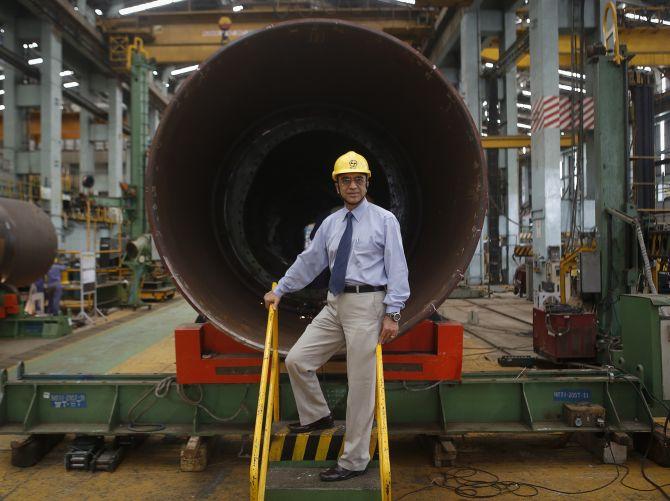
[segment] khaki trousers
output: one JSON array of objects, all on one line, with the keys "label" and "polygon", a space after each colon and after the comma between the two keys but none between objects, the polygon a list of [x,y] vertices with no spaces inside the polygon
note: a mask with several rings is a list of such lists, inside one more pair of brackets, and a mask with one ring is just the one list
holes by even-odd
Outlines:
[{"label": "khaki trousers", "polygon": [[375,386],[376,374],[375,353],[385,309],[383,302],[385,291],[364,293],[343,293],[335,296],[329,292],[326,305],[310,324],[286,357],[285,364],[289,374],[301,424],[309,424],[329,415],[330,411],[322,392],[315,372],[336,353],[346,346],[348,387],[346,419],[346,433],[343,452],[338,461],[340,466],[349,470],[364,470],[370,460],[369,449],[375,402]]}]

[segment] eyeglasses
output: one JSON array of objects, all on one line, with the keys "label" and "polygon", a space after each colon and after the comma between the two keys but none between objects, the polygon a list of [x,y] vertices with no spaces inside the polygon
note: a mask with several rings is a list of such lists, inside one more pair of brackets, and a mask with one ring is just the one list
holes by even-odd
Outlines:
[{"label": "eyeglasses", "polygon": [[366,182],[366,177],[364,176],[356,176],[352,178],[348,176],[340,176],[339,178],[338,176],[338,181],[341,185],[348,186],[352,183],[352,180],[356,185],[360,186],[363,186]]}]

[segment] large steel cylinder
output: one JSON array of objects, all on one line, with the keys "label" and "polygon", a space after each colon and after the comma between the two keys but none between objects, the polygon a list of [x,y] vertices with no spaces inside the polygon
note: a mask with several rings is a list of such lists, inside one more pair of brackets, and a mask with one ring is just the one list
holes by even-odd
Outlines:
[{"label": "large steel cylinder", "polygon": [[49,216],[40,208],[33,203],[5,198],[0,198],[0,282],[16,286],[25,286],[30,284],[40,277],[45,275],[53,263],[57,250],[57,236]]},{"label": "large steel cylinder", "polygon": [[[368,158],[372,172],[370,200],[394,212],[400,221],[410,273],[411,297],[404,311],[401,328],[405,331],[433,313],[462,278],[480,236],[486,205],[485,163],[477,130],[459,94],[421,54],[392,36],[347,22],[327,20],[301,20],[278,24],[236,41],[212,56],[186,81],[164,114],[152,145],[146,176],[146,204],[157,247],[183,295],[218,327],[249,346],[263,346],[266,316],[261,297],[302,251],[308,226],[341,205],[330,176],[335,159],[350,149]],[[280,351],[286,354],[319,308],[325,290],[310,288],[282,299],[280,310]]]}]

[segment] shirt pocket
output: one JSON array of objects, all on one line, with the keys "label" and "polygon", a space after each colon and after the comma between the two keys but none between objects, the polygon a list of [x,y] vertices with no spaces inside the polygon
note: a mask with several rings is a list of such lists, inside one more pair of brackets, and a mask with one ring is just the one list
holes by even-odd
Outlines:
[{"label": "shirt pocket", "polygon": [[363,237],[359,237],[353,244],[353,256],[356,261],[361,264],[368,264],[376,262],[383,254],[383,245],[375,240],[374,236],[367,236]]}]

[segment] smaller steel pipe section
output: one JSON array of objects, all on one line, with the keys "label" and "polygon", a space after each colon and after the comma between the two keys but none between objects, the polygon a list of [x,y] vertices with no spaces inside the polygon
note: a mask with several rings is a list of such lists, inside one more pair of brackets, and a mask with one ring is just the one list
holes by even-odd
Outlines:
[{"label": "smaller steel pipe section", "polygon": [[0,198],[0,279],[3,284],[9,284],[15,286],[25,286],[30,284],[47,272],[53,263],[57,252],[57,235],[48,215],[34,203],[4,198]]}]

